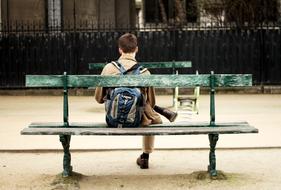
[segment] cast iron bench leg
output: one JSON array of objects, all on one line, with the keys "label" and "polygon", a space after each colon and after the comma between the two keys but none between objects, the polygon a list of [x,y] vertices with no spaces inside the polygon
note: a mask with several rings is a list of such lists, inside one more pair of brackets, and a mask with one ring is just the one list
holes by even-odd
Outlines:
[{"label": "cast iron bench leg", "polygon": [[210,149],[209,156],[209,162],[208,171],[211,176],[217,176],[216,163],[216,157],[215,152],[216,144],[219,138],[219,135],[217,134],[209,134]]},{"label": "cast iron bench leg", "polygon": [[62,172],[63,177],[67,177],[71,175],[72,171],[71,160],[71,155],[69,150],[70,146],[70,144],[71,136],[69,135],[60,135],[60,141],[62,144],[64,150],[63,167],[63,174]]}]

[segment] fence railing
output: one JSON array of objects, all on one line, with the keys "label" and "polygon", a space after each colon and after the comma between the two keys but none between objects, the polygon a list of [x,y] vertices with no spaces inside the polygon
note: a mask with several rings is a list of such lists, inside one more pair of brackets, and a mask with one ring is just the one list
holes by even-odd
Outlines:
[{"label": "fence railing", "polygon": [[[192,68],[179,70],[180,73],[193,73],[197,70],[201,73],[208,73],[211,69],[218,73],[248,73],[253,74],[253,81],[255,85],[266,84],[281,84],[281,43],[280,26],[273,23],[265,25],[253,26],[245,26],[242,28],[233,27],[231,24],[227,26],[204,26],[200,25],[184,26],[151,25],[145,28],[141,27],[118,28],[106,27],[96,27],[80,28],[65,30],[58,28],[52,30],[36,27],[36,23],[23,24],[19,23],[13,26],[9,25],[10,29],[2,23],[0,34],[0,88],[13,88],[24,87],[25,74],[60,74],[66,71],[71,74],[79,74],[100,73],[100,70],[88,71],[88,63],[101,62],[107,62],[118,59],[117,42],[118,37],[125,32],[131,32],[137,35],[139,42],[139,52],[137,56],[138,60],[143,62],[152,61],[170,61],[174,60],[179,61],[187,60],[192,61]],[[172,71],[164,70],[153,70],[154,73],[169,73]]]},{"label": "fence railing", "polygon": [[53,25],[49,25],[44,21],[39,20],[33,21],[15,21],[11,20],[9,21],[0,23],[0,33],[42,33],[69,32],[76,32],[107,31],[152,31],[181,30],[209,30],[244,29],[262,29],[277,28],[281,27],[281,23],[270,22],[258,23],[244,23],[244,25],[238,25],[234,22],[218,23],[220,22],[194,22],[190,23],[180,24],[174,22],[162,23],[164,22],[143,23],[139,23],[135,25],[125,24],[119,24],[117,28],[114,23],[106,22],[107,21],[98,23],[95,21],[88,20],[78,21],[69,21],[59,22],[55,20]]}]

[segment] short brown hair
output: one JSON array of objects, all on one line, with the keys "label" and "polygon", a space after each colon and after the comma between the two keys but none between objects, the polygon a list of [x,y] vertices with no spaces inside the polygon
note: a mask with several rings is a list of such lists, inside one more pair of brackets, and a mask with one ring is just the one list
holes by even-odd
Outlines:
[{"label": "short brown hair", "polygon": [[128,33],[124,34],[118,39],[118,45],[121,50],[125,53],[133,53],[137,47],[137,38],[134,34]]}]

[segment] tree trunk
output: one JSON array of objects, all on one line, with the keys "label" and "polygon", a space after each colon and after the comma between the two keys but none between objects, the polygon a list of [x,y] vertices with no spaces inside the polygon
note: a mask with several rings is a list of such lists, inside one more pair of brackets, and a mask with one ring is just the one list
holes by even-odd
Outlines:
[{"label": "tree trunk", "polygon": [[184,5],[183,7],[183,2],[180,0],[175,0],[175,22],[179,24],[187,23],[186,22],[186,13]]},{"label": "tree trunk", "polygon": [[167,23],[167,16],[164,5],[163,0],[159,0],[160,11],[162,19],[164,23]]},{"label": "tree trunk", "polygon": [[277,5],[279,5],[278,10],[279,13],[278,20],[281,24],[281,0],[278,0]]}]

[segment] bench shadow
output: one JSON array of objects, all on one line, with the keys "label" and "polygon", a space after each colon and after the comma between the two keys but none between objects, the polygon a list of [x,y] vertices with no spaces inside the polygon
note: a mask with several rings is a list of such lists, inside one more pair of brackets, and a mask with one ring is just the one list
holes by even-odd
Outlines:
[{"label": "bench shadow", "polygon": [[50,182],[51,190],[78,190],[80,189],[80,185],[79,183],[85,176],[79,173],[75,172],[73,172],[71,176],[67,177],[63,177],[61,173],[57,175],[53,178],[51,184]]},{"label": "bench shadow", "polygon": [[74,172],[72,176],[66,178],[59,174],[55,176],[50,184],[52,190],[61,190],[98,189],[153,189],[186,189],[195,188],[210,189],[210,187],[222,186],[226,185],[229,187],[236,187],[243,186],[247,181],[247,177],[243,174],[225,173],[221,171],[218,171],[218,175],[215,177],[210,177],[207,171],[196,171],[188,174],[172,174],[162,175],[154,174],[150,175],[144,174],[136,175],[120,175],[88,176],[78,173]]}]

